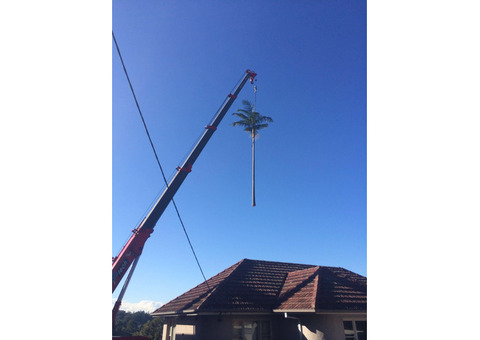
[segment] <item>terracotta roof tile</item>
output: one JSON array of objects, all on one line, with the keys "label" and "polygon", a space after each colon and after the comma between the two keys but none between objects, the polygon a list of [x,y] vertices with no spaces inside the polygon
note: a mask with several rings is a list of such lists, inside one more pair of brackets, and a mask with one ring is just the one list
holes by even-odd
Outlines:
[{"label": "terracotta roof tile", "polygon": [[276,309],[315,309],[315,299],[317,291],[318,281],[318,274],[319,266],[309,268],[288,273],[278,300],[278,305]]},{"label": "terracotta roof tile", "polygon": [[210,291],[208,288],[206,283],[204,282],[183,294],[161,307],[160,309],[164,309],[173,312],[178,312],[183,310],[194,309],[198,309],[205,300],[211,293],[213,291],[244,261],[242,260],[221,272],[208,280],[207,280]]},{"label": "terracotta roof tile", "polygon": [[179,313],[185,310],[207,311],[271,311],[275,309],[286,310],[358,309],[366,309],[366,278],[341,268],[244,259],[211,278],[207,280],[210,290],[204,282],[156,310],[153,314],[172,313]]}]

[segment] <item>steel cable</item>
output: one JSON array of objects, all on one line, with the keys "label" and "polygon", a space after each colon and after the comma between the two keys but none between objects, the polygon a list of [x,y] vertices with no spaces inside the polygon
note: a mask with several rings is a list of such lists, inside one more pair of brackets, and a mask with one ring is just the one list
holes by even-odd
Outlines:
[{"label": "steel cable", "polygon": [[[146,133],[153,151],[158,165],[160,169],[163,179],[168,189],[168,182],[166,178],[155,148],[153,143],[145,121],[138,102],[132,85],[129,77],[118,45],[113,30],[112,35],[119,57],[125,74],[130,87],[132,93]],[[173,198],[172,197],[172,202],[186,237],[196,261],[202,275],[207,286],[208,290],[210,290],[210,287],[205,276],[202,268],[199,261],[189,237],[182,219],[179,212],[178,208]]]}]

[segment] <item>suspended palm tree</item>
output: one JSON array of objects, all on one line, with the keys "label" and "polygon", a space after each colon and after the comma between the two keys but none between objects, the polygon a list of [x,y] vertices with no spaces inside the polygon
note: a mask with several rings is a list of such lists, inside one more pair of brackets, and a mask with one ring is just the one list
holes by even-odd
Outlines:
[{"label": "suspended palm tree", "polygon": [[263,116],[259,113],[255,111],[255,109],[249,101],[243,99],[242,103],[245,107],[242,109],[238,109],[238,111],[232,114],[240,118],[240,120],[233,123],[233,126],[238,126],[243,127],[245,131],[249,132],[252,139],[252,206],[256,206],[255,199],[255,139],[258,134],[258,130],[268,127],[268,122],[273,122],[273,119],[267,116]]}]

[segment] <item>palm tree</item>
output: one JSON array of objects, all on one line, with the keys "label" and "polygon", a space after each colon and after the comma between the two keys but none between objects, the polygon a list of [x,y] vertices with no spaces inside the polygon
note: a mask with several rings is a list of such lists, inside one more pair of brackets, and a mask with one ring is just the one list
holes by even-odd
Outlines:
[{"label": "palm tree", "polygon": [[252,206],[256,206],[255,199],[255,139],[258,134],[258,130],[268,127],[268,122],[273,122],[273,119],[267,116],[263,116],[259,113],[255,111],[255,109],[252,105],[248,100],[243,100],[242,103],[245,107],[242,109],[238,109],[238,111],[232,114],[240,118],[240,120],[233,123],[233,126],[238,126],[243,127],[245,131],[249,132],[252,139]]}]

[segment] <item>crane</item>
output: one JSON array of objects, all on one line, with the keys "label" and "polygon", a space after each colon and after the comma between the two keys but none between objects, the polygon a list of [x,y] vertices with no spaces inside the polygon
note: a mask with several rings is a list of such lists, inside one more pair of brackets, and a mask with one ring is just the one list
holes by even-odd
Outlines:
[{"label": "crane", "polygon": [[132,230],[132,234],[117,256],[112,259],[112,293],[113,293],[129,268],[131,268],[121,292],[113,309],[113,322],[120,307],[121,301],[130,280],[131,275],[142,252],[146,242],[154,230],[155,226],[177,191],[185,179],[191,171],[194,163],[213,134],[229,109],[248,80],[253,84],[253,81],[257,75],[254,71],[247,69],[241,80],[236,87],[233,92],[228,94],[221,107],[209,125],[205,126],[205,131],[189,155],[181,166],[177,167],[177,172],[165,189],[148,214],[143,220],[138,227]]}]

